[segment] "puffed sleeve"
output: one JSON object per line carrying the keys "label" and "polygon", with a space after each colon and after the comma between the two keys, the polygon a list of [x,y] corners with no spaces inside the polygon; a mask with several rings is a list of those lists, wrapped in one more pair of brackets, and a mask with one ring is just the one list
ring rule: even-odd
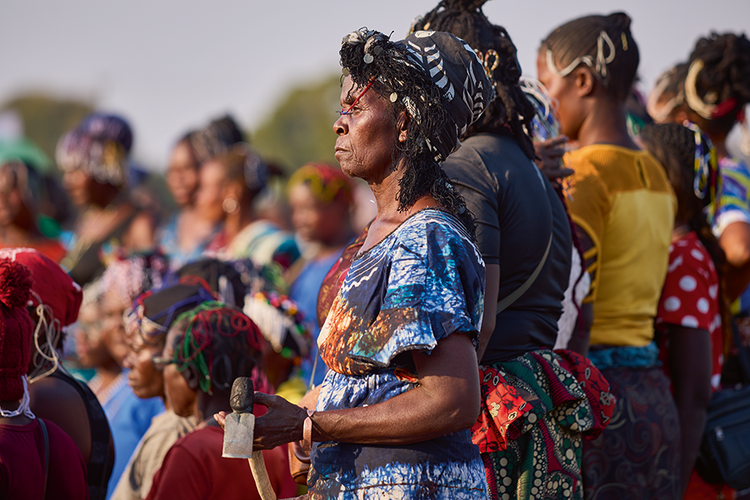
{"label": "puffed sleeve", "polygon": [[418,350],[430,353],[438,341],[454,332],[467,332],[476,343],[483,310],[484,264],[477,248],[456,221],[452,222],[446,214],[439,214],[427,219],[401,238],[391,257],[385,285],[386,289],[379,313],[368,329],[368,334],[360,337],[352,346],[348,354],[352,358],[379,366],[388,366],[394,357],[403,351]]}

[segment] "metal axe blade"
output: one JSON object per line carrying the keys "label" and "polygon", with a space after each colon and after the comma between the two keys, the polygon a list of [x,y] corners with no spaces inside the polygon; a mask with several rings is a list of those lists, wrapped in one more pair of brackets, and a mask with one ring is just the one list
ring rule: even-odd
{"label": "metal axe blade", "polygon": [[223,448],[222,456],[226,458],[243,458],[248,459],[252,457],[253,453],[253,448],[255,417],[252,413],[236,413],[234,412],[227,415],[225,421]]}

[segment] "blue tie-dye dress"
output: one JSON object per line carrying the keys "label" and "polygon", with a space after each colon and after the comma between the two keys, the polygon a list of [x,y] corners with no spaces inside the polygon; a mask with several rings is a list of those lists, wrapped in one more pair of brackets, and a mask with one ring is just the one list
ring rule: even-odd
{"label": "blue tie-dye dress", "polygon": [[[466,332],[476,341],[483,310],[484,264],[478,250],[459,221],[451,215],[436,209],[426,209],[410,217],[382,241],[353,261],[319,336],[320,354],[330,369],[322,385],[317,411],[360,407],[379,403],[415,388],[418,381],[410,350],[430,353],[441,339],[455,332]],[[378,498],[409,499],[474,499],[487,497],[484,469],[477,447],[472,443],[469,429],[415,444],[396,446],[361,445],[335,442],[317,443],[312,452],[312,467],[307,481],[311,499],[335,498],[340,499]]]}

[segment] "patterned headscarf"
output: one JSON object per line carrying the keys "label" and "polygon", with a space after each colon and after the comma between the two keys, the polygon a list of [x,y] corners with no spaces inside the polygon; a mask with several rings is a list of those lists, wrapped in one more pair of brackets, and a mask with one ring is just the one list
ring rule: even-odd
{"label": "patterned headscarf", "polygon": [[309,163],[299,168],[289,179],[287,189],[291,190],[294,187],[300,184],[304,184],[309,187],[315,198],[326,205],[335,200],[342,202],[349,207],[354,204],[352,181],[339,169],[323,163]]}
{"label": "patterned headscarf", "polygon": [[67,132],[60,140],[57,146],[56,157],[58,165],[63,171],[72,171],[80,169],[100,183],[116,186],[122,186],[126,184],[129,168],[129,163],[128,159],[133,140],[132,131],[126,121],[117,116],[95,113],[88,116],[75,128]]}
{"label": "patterned headscarf", "polygon": [[214,294],[201,283],[192,283],[185,280],[178,283],[172,283],[158,289],[148,290],[137,297],[130,309],[126,314],[126,331],[130,334],[137,332],[146,344],[153,345],[162,340],[177,317],[193,309],[202,303],[216,300]]}
{"label": "patterned headscarf", "polygon": [[[420,109],[426,110],[431,106],[441,106],[443,102],[424,102],[427,94],[423,92],[416,98],[410,96],[425,89],[414,89],[415,80],[408,74],[417,70],[436,87],[447,103],[448,123],[438,128],[434,136],[425,138],[426,145],[433,154],[435,161],[441,162],[460,146],[459,139],[481,114],[492,99],[492,86],[485,73],[482,64],[471,47],[460,39],[448,33],[432,31],[418,31],[395,43],[382,33],[363,28],[344,37],[341,52],[345,74],[351,74],[356,83],[368,85],[376,80],[392,91],[390,98],[392,102],[401,101],[413,119],[422,124],[423,117]],[[351,53],[349,47],[363,45],[361,60],[345,60],[344,56]]]}

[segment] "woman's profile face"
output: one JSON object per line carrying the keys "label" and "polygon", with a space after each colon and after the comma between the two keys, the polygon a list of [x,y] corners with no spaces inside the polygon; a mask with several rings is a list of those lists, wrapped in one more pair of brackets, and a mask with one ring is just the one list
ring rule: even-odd
{"label": "woman's profile face", "polygon": [[224,166],[220,163],[216,161],[207,161],[201,168],[199,174],[199,187],[196,193],[195,200],[195,204],[196,208],[202,216],[209,220],[221,220],[224,216],[224,211],[222,207],[224,199],[224,187],[227,180]]}
{"label": "woman's profile face", "polygon": [[78,327],[75,334],[76,344],[75,348],[79,363],[84,367],[89,368],[97,368],[110,358],[103,341],[102,330],[102,323],[101,310],[96,302],[83,305],[79,314],[78,323]]}
{"label": "woman's profile face", "polygon": [[17,186],[14,173],[0,167],[0,226],[7,226],[15,222],[23,209],[24,205],[21,192]]}
{"label": "woman's profile face", "polygon": [[122,300],[117,292],[111,291],[106,291],[101,300],[102,328],[102,336],[104,345],[110,355],[118,365],[122,366],[123,362],[129,351],[125,338],[126,336],[123,315],[128,306],[122,303]]}
{"label": "woman's profile face", "polygon": [[162,354],[164,345],[160,344],[152,346],[145,343],[139,333],[135,332],[128,335],[128,339],[129,352],[124,361],[123,366],[129,369],[128,376],[128,382],[136,396],[143,399],[154,397],[164,397],[164,380],[163,373],[156,369],[152,360],[154,356],[159,356]]}
{"label": "woman's profile face", "polygon": [[292,214],[292,222],[295,231],[302,240],[327,243],[332,240],[341,232],[347,230],[349,213],[347,208],[343,203],[333,200],[329,203],[325,203],[317,198],[306,183],[300,183],[291,188],[289,192],[289,203]]}
{"label": "woman's profile face", "polygon": [[[176,414],[183,417],[188,417],[195,414],[197,409],[197,381],[195,389],[191,388],[185,377],[190,375],[179,371],[174,363],[165,365],[163,375],[165,395],[169,405]],[[173,359],[175,342],[184,334],[186,325],[178,327],[176,326],[169,330],[165,343],[165,347],[162,356],[166,359]],[[191,368],[187,368],[184,372],[190,372]]]}
{"label": "woman's profile face", "polygon": [[573,76],[575,72],[567,77],[563,77],[549,70],[547,63],[547,47],[544,43],[539,50],[537,61],[537,78],[546,88],[550,97],[556,100],[558,105],[555,111],[556,117],[560,124],[560,134],[568,136],[572,141],[577,139],[582,119],[580,101],[575,92],[575,81]]}
{"label": "woman's profile face", "polygon": [[335,150],[335,156],[342,168],[343,172],[352,177],[359,177],[369,182],[382,180],[391,170],[393,153],[397,140],[392,105],[388,99],[381,96],[371,88],[362,94],[364,89],[355,85],[350,77],[345,78],[342,88],[340,102],[343,111],[348,111],[339,117],[332,127],[337,135]]}
{"label": "woman's profile face", "polygon": [[183,207],[194,203],[199,180],[198,167],[191,148],[184,140],[175,146],[171,154],[169,167],[166,176],[166,180],[167,186],[173,198],[179,207]]}
{"label": "woman's profile face", "polygon": [[65,172],[63,176],[63,185],[72,203],[79,207],[84,206],[91,201],[91,191],[95,182],[92,178],[85,173],[82,169],[79,168],[74,170]]}

